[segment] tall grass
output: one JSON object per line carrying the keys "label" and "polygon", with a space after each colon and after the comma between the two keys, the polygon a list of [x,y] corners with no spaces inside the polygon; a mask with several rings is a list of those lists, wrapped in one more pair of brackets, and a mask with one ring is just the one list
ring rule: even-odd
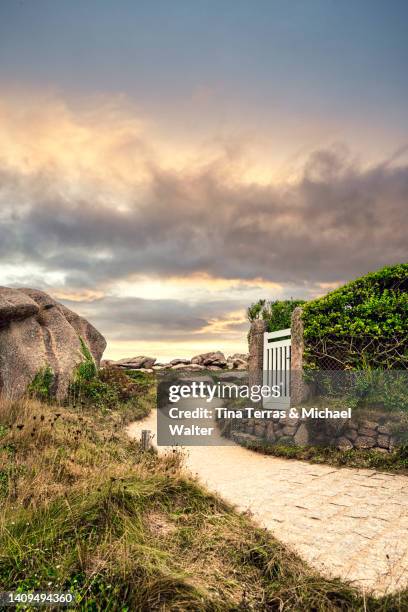
{"label": "tall grass", "polygon": [[32,400],[0,401],[0,469],[7,473],[0,486],[0,590],[73,590],[80,596],[76,609],[86,611],[216,611],[241,610],[266,611],[405,610],[408,606],[407,594],[377,600],[363,597],[347,584],[322,578],[266,532],[254,526],[248,517],[240,514],[183,474],[181,453],[172,452],[162,457],[151,451],[145,451],[123,435],[123,416],[119,410],[104,412],[90,406],[58,407]]}

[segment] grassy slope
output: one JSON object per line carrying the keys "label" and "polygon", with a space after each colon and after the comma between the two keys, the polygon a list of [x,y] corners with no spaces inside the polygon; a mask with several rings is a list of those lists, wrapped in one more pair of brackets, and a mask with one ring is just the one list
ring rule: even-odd
{"label": "grassy slope", "polygon": [[292,459],[322,464],[326,464],[338,467],[347,467],[373,469],[393,473],[408,474],[408,449],[407,445],[397,448],[391,453],[384,453],[371,449],[363,449],[365,450],[353,449],[343,451],[328,447],[306,446],[304,447],[292,445],[276,444],[260,441],[253,441],[243,444],[246,447],[260,453],[288,459]]}
{"label": "grassy slope", "polygon": [[138,444],[127,439],[123,432],[125,422],[144,413],[155,397],[150,387],[132,409],[105,411],[88,406],[64,407],[51,406],[31,400],[0,403],[0,591],[17,589],[74,590],[81,595],[80,610],[190,610],[194,611],[255,610],[408,610],[408,594],[380,600],[363,600],[352,588],[337,581],[323,579],[266,532],[255,527],[249,517],[241,515],[180,472],[180,457],[176,452],[160,458],[154,452],[142,452]]}

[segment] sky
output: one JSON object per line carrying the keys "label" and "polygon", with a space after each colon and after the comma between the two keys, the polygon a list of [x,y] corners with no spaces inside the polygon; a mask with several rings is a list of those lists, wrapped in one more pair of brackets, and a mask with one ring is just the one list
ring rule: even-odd
{"label": "sky", "polygon": [[387,264],[408,261],[408,39],[406,35],[407,1],[363,0],[340,2],[332,0],[194,0],[58,0],[0,0],[0,285],[42,288],[93,323],[108,339],[107,358],[118,358],[146,354],[163,360],[221,348],[227,354],[246,351],[246,307],[256,299],[314,298],[347,281]]}

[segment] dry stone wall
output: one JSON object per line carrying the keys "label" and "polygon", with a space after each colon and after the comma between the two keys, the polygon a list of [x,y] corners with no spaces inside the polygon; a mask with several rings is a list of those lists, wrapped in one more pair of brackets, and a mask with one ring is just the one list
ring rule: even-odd
{"label": "dry stone wall", "polygon": [[280,419],[260,419],[224,420],[219,422],[220,429],[229,437],[238,443],[245,445],[257,443],[306,446],[311,445],[320,445],[336,447],[340,450],[363,449],[374,449],[383,452],[391,451],[397,445],[400,434],[404,431],[408,432],[408,423],[401,419],[400,413],[393,413],[370,412],[362,414],[357,413],[350,419],[330,419],[292,418],[288,416]]}

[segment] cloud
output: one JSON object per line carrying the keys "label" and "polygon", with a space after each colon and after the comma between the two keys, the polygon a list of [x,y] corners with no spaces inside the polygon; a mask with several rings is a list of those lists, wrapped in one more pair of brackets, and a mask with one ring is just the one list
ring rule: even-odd
{"label": "cloud", "polygon": [[[52,97],[43,100],[0,106],[0,264],[8,269],[7,283],[13,284],[11,268],[19,269],[16,284],[36,284],[66,295],[86,296],[80,309],[116,339],[126,339],[137,333],[146,338],[180,338],[184,333],[199,334],[206,330],[240,330],[243,324],[230,315],[246,304],[239,290],[231,289],[231,300],[204,300],[200,305],[173,300],[130,300],[114,296],[118,286],[142,275],[158,280],[172,278],[206,278],[206,287],[213,279],[254,280],[281,284],[284,295],[306,295],[390,263],[408,261],[408,164],[397,154],[375,165],[365,166],[340,145],[310,153],[292,179],[281,183],[251,180],[250,165],[243,146],[217,145],[182,153],[155,133],[154,126],[122,104],[102,104],[92,109],[74,109]],[[98,297],[92,303],[85,300],[89,295]]]}
{"label": "cloud", "polygon": [[[179,300],[158,299],[120,298],[111,296],[88,302],[83,302],[80,306],[81,314],[92,321],[98,328],[113,330],[110,335],[111,339],[115,341],[125,341],[135,336],[135,330],[137,326],[137,339],[148,341],[156,340],[177,341],[185,339],[187,335],[191,337],[195,335],[206,338],[216,337],[220,330],[225,334],[238,334],[242,335],[247,326],[245,319],[241,313],[231,313],[231,301],[211,301],[194,304]],[[68,307],[78,310],[78,304],[69,300],[63,300]],[[242,309],[246,304],[240,303]]]}
{"label": "cloud", "polygon": [[204,272],[216,277],[249,279],[255,276],[277,282],[332,282],[339,278],[348,278],[389,263],[407,260],[407,233],[408,167],[377,166],[366,169],[356,168],[334,151],[320,151],[308,160],[302,177],[296,184],[275,186],[241,183],[223,171],[225,159],[205,169],[193,172],[172,172],[160,167],[154,167],[143,196],[135,195],[124,211],[100,197],[96,189],[92,199],[58,193],[55,177],[28,176],[23,181],[23,188],[15,173],[1,179],[14,213],[2,221],[0,254],[3,260],[35,261],[46,269],[64,271],[68,286],[91,287],[106,282],[111,283],[132,273],[180,276]]}

